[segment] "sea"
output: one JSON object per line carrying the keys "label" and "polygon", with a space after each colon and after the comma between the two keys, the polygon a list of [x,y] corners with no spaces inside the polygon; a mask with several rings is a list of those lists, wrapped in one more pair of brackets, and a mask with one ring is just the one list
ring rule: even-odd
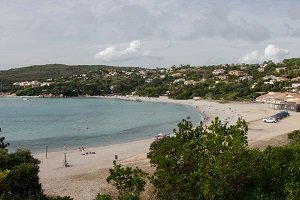
{"label": "sea", "polygon": [[33,152],[43,152],[47,146],[49,151],[63,150],[64,145],[70,148],[102,146],[113,144],[152,138],[158,133],[171,134],[181,120],[190,117],[193,123],[197,123],[202,120],[201,115],[193,110],[190,106],[169,103],[147,102],[140,102],[101,98],[0,98],[0,126],[1,130],[0,135],[6,137],[5,141],[10,143],[9,150],[12,151],[18,148],[29,149]]}

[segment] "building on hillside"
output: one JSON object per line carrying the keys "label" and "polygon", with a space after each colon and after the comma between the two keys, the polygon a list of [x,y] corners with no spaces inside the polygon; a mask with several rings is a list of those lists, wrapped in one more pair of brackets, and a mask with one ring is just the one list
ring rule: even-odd
{"label": "building on hillside", "polygon": [[272,75],[267,75],[263,77],[263,80],[270,80],[268,79],[272,80],[276,80],[278,78],[276,76]]}
{"label": "building on hillside", "polygon": [[285,70],[287,68],[285,67],[282,67],[274,69],[279,73],[281,70]]}
{"label": "building on hillside", "polygon": [[232,70],[228,72],[229,75],[238,76],[242,76],[246,74],[242,71],[236,70]]}
{"label": "building on hillside", "polygon": [[190,80],[186,80],[185,82],[184,80],[184,85],[195,85],[199,82],[198,81]]}
{"label": "building on hillside", "polygon": [[241,76],[243,77],[239,77],[239,80],[243,81],[244,80],[252,81],[253,80],[253,76]]}
{"label": "building on hillside", "polygon": [[264,67],[261,67],[257,69],[259,73],[260,72],[264,72]]}
{"label": "building on hillside", "polygon": [[276,77],[276,80],[277,82],[288,81],[288,79],[283,77]]}
{"label": "building on hillside", "polygon": [[299,76],[295,78],[293,78],[290,80],[293,82],[300,82],[300,77]]}
{"label": "building on hillside", "polygon": [[184,78],[180,78],[173,81],[173,83],[185,82],[184,81],[186,80]]}
{"label": "building on hillside", "polygon": [[170,75],[173,77],[182,77],[184,75],[181,73],[175,73]]}
{"label": "building on hillside", "polygon": [[219,75],[218,78],[219,79],[223,81],[227,80],[228,77],[225,75]]}
{"label": "building on hillside", "polygon": [[297,82],[293,83],[292,84],[292,88],[296,88],[300,87],[300,82],[295,83]]}
{"label": "building on hillside", "polygon": [[225,70],[223,69],[216,69],[212,71],[212,74],[215,75],[219,75],[224,74]]}

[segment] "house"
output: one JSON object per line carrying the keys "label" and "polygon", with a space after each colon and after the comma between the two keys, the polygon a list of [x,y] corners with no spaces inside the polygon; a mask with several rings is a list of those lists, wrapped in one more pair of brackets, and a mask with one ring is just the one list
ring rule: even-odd
{"label": "house", "polygon": [[243,71],[236,70],[232,70],[227,73],[230,75],[237,76],[241,76],[245,74]]}
{"label": "house", "polygon": [[264,72],[264,67],[261,67],[257,69],[259,73],[260,72]]}
{"label": "house", "polygon": [[269,84],[272,85],[276,82],[273,80],[269,80],[271,81],[265,81],[264,84],[267,85]]}
{"label": "house", "polygon": [[296,88],[300,87],[300,82],[296,83],[292,83],[292,88]]}
{"label": "house", "polygon": [[182,77],[183,76],[182,73],[175,73],[170,75],[173,77]]}
{"label": "house", "polygon": [[185,79],[184,78],[180,78],[175,80],[174,79],[173,83],[184,82],[185,82]]}
{"label": "house", "polygon": [[242,81],[244,80],[248,80],[249,81],[253,80],[253,76],[243,76],[238,79]]}
{"label": "house", "polygon": [[272,104],[272,108],[276,110],[287,110],[291,111],[300,112],[300,103],[292,102],[282,102],[278,103],[274,103]]}
{"label": "house", "polygon": [[216,69],[212,71],[212,73],[213,75],[217,75],[224,74],[225,70],[223,69]]}
{"label": "house", "polygon": [[185,82],[184,80],[184,85],[195,85],[199,82],[192,80],[186,80]]}
{"label": "house", "polygon": [[260,96],[256,98],[256,102],[271,104],[274,104],[284,102],[293,102],[297,103],[298,101],[300,104],[300,94],[293,93],[287,92],[281,93],[283,92],[268,92],[270,93],[266,94]]}
{"label": "house", "polygon": [[269,80],[267,79],[276,80],[277,78],[277,77],[273,75],[268,75],[270,76],[267,75],[263,77],[263,80]]}
{"label": "house", "polygon": [[150,83],[154,80],[152,79],[146,79],[145,81],[146,83]]}
{"label": "house", "polygon": [[299,76],[295,78],[293,78],[290,80],[293,82],[300,82],[300,77]]}
{"label": "house", "polygon": [[276,77],[276,81],[278,82],[287,81],[289,79],[282,77]]}
{"label": "house", "polygon": [[223,81],[226,80],[227,80],[227,76],[225,75],[219,75],[218,78]]}
{"label": "house", "polygon": [[279,73],[281,70],[285,70],[287,68],[285,67],[282,67],[274,69]]}

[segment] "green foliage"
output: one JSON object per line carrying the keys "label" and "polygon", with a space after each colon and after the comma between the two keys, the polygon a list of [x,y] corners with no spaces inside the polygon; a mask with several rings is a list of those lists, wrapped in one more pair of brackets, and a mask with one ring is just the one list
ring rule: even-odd
{"label": "green foliage", "polygon": [[163,138],[163,139],[152,143],[148,157],[151,163],[156,169],[151,181],[157,189],[157,199],[173,200],[178,199],[299,199],[300,187],[299,189],[300,177],[300,147],[299,143],[287,146],[274,148],[270,147],[263,151],[248,148],[247,137],[248,126],[244,120],[239,119],[235,125],[222,124],[217,117],[207,128],[201,124],[195,128],[189,120],[184,120],[178,124],[178,130],[174,130],[175,136]]}
{"label": "green foliage", "polygon": [[4,186],[4,193],[12,194],[18,196],[23,196],[24,198],[28,198],[34,196],[38,196],[42,194],[41,184],[39,183],[39,179],[38,174],[39,168],[36,164],[30,163],[23,163],[19,165],[12,168],[7,176],[3,182]]}
{"label": "green foliage", "polygon": [[0,137],[0,149],[2,149],[6,151],[8,151],[7,148],[10,144],[5,142],[4,143],[5,137],[1,136],[3,137]]}
{"label": "green foliage", "polygon": [[109,170],[110,174],[107,178],[107,182],[113,184],[117,189],[119,193],[119,199],[126,200],[135,200],[139,199],[139,195],[143,190],[144,192],[145,180],[147,173],[136,167],[135,169],[128,167],[124,168],[114,160],[113,164],[113,168]]}
{"label": "green foliage", "polygon": [[292,132],[288,134],[288,138],[294,143],[300,143],[300,130],[296,130],[292,131]]}
{"label": "green foliage", "polygon": [[18,150],[14,153],[10,153],[10,154],[6,151],[0,149],[0,170],[6,173],[2,177],[0,181],[1,188],[0,191],[0,196],[11,196],[14,198],[22,197],[24,198],[34,198],[32,197],[41,198],[42,194],[41,184],[39,182],[38,173],[39,169],[38,165],[39,161],[33,157],[29,151],[22,150]]}
{"label": "green foliage", "polygon": [[0,183],[4,181],[7,177],[10,171],[11,170],[7,170],[7,169],[3,171],[0,171]]}
{"label": "green foliage", "polygon": [[32,156],[30,150],[22,150],[18,149],[17,151],[12,153],[8,153],[5,149],[0,149],[0,199],[9,200],[24,200],[28,199],[33,200],[71,200],[71,197],[48,197],[44,195],[40,184],[38,175],[39,169],[38,165],[40,162]]}
{"label": "green foliage", "polygon": [[96,198],[93,200],[112,200],[111,196],[107,195],[99,194],[97,194]]}

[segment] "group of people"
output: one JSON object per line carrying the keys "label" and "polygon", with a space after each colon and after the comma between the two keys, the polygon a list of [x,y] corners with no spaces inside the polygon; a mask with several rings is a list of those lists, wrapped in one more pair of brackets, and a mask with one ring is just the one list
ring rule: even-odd
{"label": "group of people", "polygon": [[[86,149],[82,146],[82,147],[77,148],[81,151],[86,151]],[[64,145],[64,150],[67,151],[68,149],[67,145],[65,143]]]}
{"label": "group of people", "polygon": [[82,151],[87,151],[83,148],[85,147],[79,147],[79,150]]}
{"label": "group of people", "polygon": [[[82,155],[95,154],[97,154],[95,152],[87,151],[86,150],[83,146],[82,147],[78,147],[79,151],[84,152],[83,154],[82,152]],[[69,148],[65,145],[67,144],[64,145],[64,150],[67,151],[68,149]]]}

